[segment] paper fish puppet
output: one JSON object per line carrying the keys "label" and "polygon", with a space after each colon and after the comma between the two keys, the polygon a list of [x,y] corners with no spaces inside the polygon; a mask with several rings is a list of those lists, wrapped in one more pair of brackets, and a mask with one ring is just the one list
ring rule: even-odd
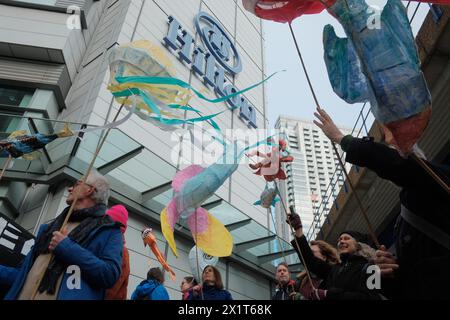
{"label": "paper fish puppet", "polygon": [[370,102],[372,111],[376,119],[385,126],[386,136],[392,136],[393,140],[388,142],[394,145],[403,153],[409,153],[413,146],[420,137],[428,124],[431,114],[431,97],[423,74],[420,68],[420,64],[414,39],[405,8],[399,0],[389,0],[381,13],[380,28],[371,29],[364,27],[370,19],[371,10],[363,0],[348,0],[344,1],[336,1],[334,5],[328,9],[340,22],[344,27],[348,38],[338,38],[335,33],[333,27],[329,25],[325,27],[324,36],[325,60],[330,80],[335,92],[348,103],[363,102]]}
{"label": "paper fish puppet", "polygon": [[238,168],[238,157],[235,156],[236,152],[235,146],[225,145],[222,157],[215,163],[206,168],[196,165],[192,165],[178,172],[172,181],[172,186],[174,193],[173,198],[167,207],[161,212],[161,225],[163,234],[174,254],[178,257],[174,236],[174,227],[179,218],[186,219],[197,246],[209,255],[219,257],[229,256],[232,252],[233,242],[231,235],[226,229],[223,224],[216,219],[205,209],[200,206],[216,192],[219,188]]}
{"label": "paper fish puppet", "polygon": [[226,180],[237,170],[240,160],[246,151],[256,148],[260,145],[273,146],[272,136],[244,148],[239,147],[237,141],[231,144],[227,143],[223,143],[223,153],[217,162],[205,168],[197,165],[192,165],[178,172],[172,181],[172,186],[174,193],[173,198],[165,209],[161,213],[161,226],[163,234],[174,254],[178,257],[174,236],[174,228],[177,222],[181,218],[186,219],[196,245],[207,254],[212,256],[219,257],[229,256],[232,252],[233,242],[232,237],[223,224],[213,217],[208,211],[200,206],[215,193]]}
{"label": "paper fish puppet", "polygon": [[[325,9],[339,21],[345,31],[347,38],[338,38],[330,24],[324,28],[324,56],[331,84],[337,95],[349,103],[370,102],[372,111],[376,119],[383,124],[387,136],[393,136],[392,144],[402,153],[408,153],[426,128],[431,114],[431,98],[423,74],[420,69],[420,63],[406,10],[400,0],[388,0],[380,16],[379,27],[370,23],[373,19],[374,11],[364,0],[336,0],[319,2],[322,8],[315,1],[295,0],[288,1],[242,0],[247,7],[259,17],[280,22],[289,22],[304,14],[317,13]],[[442,0],[434,3],[449,4],[450,0]]]}
{"label": "paper fish puppet", "polygon": [[272,147],[272,151],[266,154],[258,151],[254,152],[248,154],[248,157],[258,156],[264,159],[256,164],[251,163],[249,165],[251,169],[256,170],[254,173],[258,175],[263,175],[266,181],[270,182],[276,179],[285,180],[287,177],[282,167],[282,163],[287,162],[292,162],[294,159],[287,150],[287,145],[285,139],[279,139],[278,144]]}
{"label": "paper fish puppet", "polygon": [[166,261],[163,255],[160,251],[157,245],[156,237],[154,235],[151,228],[147,228],[142,232],[142,236],[144,244],[144,247],[148,245],[153,253],[164,269],[165,270],[170,273],[169,274],[171,279],[175,281],[175,274]]}
{"label": "paper fish puppet", "polygon": [[61,132],[54,134],[47,135],[39,133],[37,134],[26,134],[26,130],[13,132],[8,138],[0,141],[0,157],[10,157],[16,158],[23,157],[24,159],[31,160],[35,158],[35,152],[42,148],[51,142],[58,138],[68,137],[74,135],[69,128],[68,124],[66,124]]}
{"label": "paper fish puppet", "polygon": [[267,184],[264,190],[261,194],[260,199],[253,204],[255,205],[259,205],[263,207],[264,208],[270,208],[270,206],[275,206],[278,201],[279,203],[280,199],[277,195],[277,191],[275,187],[268,187]]}

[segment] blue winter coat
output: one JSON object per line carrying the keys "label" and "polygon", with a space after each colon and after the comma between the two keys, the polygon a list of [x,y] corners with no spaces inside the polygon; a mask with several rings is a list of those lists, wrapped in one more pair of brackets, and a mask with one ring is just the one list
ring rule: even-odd
{"label": "blue winter coat", "polygon": [[[68,237],[61,241],[53,253],[67,265],[77,265],[80,269],[81,275],[80,288],[71,289],[67,286],[67,282],[73,285],[73,280],[67,279],[75,274],[73,273],[64,273],[60,288],[58,293],[57,300],[100,300],[104,299],[106,289],[111,288],[119,278],[121,270],[123,241],[119,226],[113,223],[99,226],[90,233],[89,243],[86,248],[82,247]],[[5,297],[5,300],[14,300],[18,298],[29,272],[33,264],[33,255],[35,248],[34,246],[25,258],[21,266],[17,268],[6,267],[0,265],[0,283],[12,286]],[[48,225],[42,225],[39,229],[37,240],[41,237]]]}
{"label": "blue winter coat", "polygon": [[168,293],[164,286],[156,280],[144,280],[137,286],[131,297],[131,300],[170,300]]}
{"label": "blue winter coat", "polygon": [[202,298],[202,294],[194,295],[192,289],[190,289],[189,293],[188,300],[233,300],[233,299],[230,293],[226,290],[222,289],[218,289],[212,286],[208,286],[207,284],[203,284],[203,296]]}

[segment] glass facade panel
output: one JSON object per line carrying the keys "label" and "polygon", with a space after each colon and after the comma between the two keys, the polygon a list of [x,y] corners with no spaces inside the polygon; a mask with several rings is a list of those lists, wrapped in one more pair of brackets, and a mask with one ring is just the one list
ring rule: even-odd
{"label": "glass facade panel", "polygon": [[55,0],[14,0],[14,2],[23,3],[29,3],[41,5],[47,5],[51,6],[55,5],[57,1]]}
{"label": "glass facade panel", "polygon": [[35,90],[34,89],[22,88],[10,86],[5,86],[1,85],[0,88],[0,105],[27,107],[32,97]]}

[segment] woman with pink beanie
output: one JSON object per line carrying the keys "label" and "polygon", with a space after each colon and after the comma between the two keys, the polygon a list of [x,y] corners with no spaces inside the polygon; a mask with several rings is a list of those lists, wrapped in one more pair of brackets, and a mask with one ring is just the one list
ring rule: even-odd
{"label": "woman with pink beanie", "polygon": [[[115,285],[111,288],[106,291],[105,300],[126,300],[127,296],[127,292],[128,280],[130,272],[129,259],[129,255],[128,250],[125,245],[125,237],[123,240],[124,245],[123,249],[122,262],[122,270],[119,278]],[[122,224],[121,231],[123,236],[125,232],[127,227],[128,216],[128,212],[123,205],[114,205],[105,213],[112,218],[113,221],[118,222]]]}

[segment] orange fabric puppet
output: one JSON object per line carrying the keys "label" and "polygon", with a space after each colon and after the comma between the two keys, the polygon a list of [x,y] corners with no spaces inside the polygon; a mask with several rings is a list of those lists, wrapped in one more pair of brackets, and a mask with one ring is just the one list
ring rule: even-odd
{"label": "orange fabric puppet", "polygon": [[157,247],[156,238],[153,234],[151,228],[147,228],[142,232],[142,236],[144,243],[145,246],[148,245],[154,254],[157,259],[165,270],[169,272],[170,278],[175,281],[175,274],[166,261],[163,255]]}

